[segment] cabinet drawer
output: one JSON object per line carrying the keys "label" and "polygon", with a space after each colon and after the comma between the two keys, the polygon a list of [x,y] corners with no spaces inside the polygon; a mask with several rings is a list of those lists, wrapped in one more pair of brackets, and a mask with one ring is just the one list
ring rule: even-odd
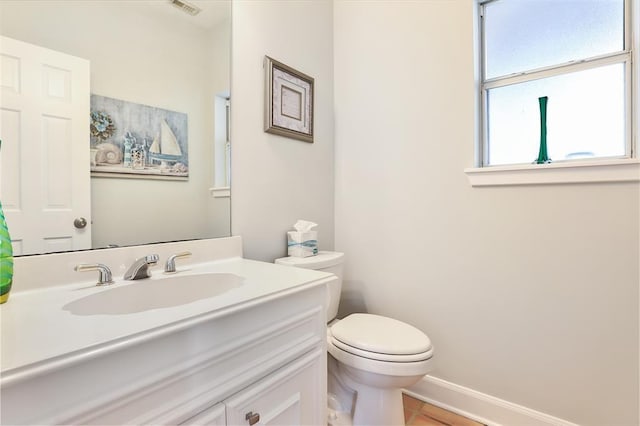
{"label": "cabinet drawer", "polygon": [[224,401],[226,407],[227,425],[237,425],[248,426],[250,417],[261,425],[319,425],[325,423],[326,401],[326,389],[323,383],[325,379],[325,354],[318,349],[286,366]]}
{"label": "cabinet drawer", "polygon": [[263,425],[319,425],[324,423],[326,390],[323,384],[325,380],[325,353],[320,350],[315,350],[251,385],[222,402],[206,409],[183,423],[184,426],[212,426],[233,425],[244,426],[256,424]]}

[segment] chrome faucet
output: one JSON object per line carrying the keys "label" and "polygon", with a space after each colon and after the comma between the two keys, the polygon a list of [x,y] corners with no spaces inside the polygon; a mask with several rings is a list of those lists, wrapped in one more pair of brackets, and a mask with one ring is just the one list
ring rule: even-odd
{"label": "chrome faucet", "polygon": [[127,271],[124,276],[124,280],[135,280],[147,278],[151,275],[151,270],[150,272],[149,267],[157,264],[159,257],[157,254],[151,254],[136,260]]}
{"label": "chrome faucet", "polygon": [[170,256],[167,260],[165,264],[165,267],[164,272],[167,273],[175,273],[176,269],[175,260],[179,258],[183,258],[191,256],[192,252],[186,251],[184,252],[178,253]]}
{"label": "chrome faucet", "polygon": [[98,286],[113,284],[112,274],[108,266],[101,264],[80,264],[75,266],[74,270],[78,272],[93,271],[99,271],[98,282],[95,284]]}

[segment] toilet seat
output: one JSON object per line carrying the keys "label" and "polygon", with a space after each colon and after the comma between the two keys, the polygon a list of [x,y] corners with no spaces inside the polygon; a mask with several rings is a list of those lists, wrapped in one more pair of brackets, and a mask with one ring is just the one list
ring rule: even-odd
{"label": "toilet seat", "polygon": [[398,362],[410,362],[423,360],[431,357],[432,347],[430,339],[420,330],[412,326],[397,320],[379,315],[358,313],[350,315],[329,327],[329,334],[333,344],[341,349],[353,354],[383,361]]}
{"label": "toilet seat", "polygon": [[340,364],[370,373],[374,373],[387,376],[391,376],[400,378],[410,376],[423,376],[431,370],[432,356],[432,351],[429,355],[429,358],[424,360],[407,362],[398,362],[378,360],[354,354],[344,350],[335,345],[329,338],[327,344],[327,349],[330,355],[337,360]]}
{"label": "toilet seat", "polygon": [[404,355],[396,355],[372,352],[362,350],[346,344],[336,339],[332,336],[328,336],[331,340],[331,344],[344,351],[352,354],[358,356],[374,360],[390,362],[415,362],[430,359],[433,353],[433,348],[426,352],[416,354]]}
{"label": "toilet seat", "polygon": [[433,350],[430,339],[418,329],[400,321],[385,317],[371,314],[352,314],[330,326],[327,331],[327,343],[329,353],[340,362],[357,369],[393,376],[404,376],[423,375],[429,372]]}

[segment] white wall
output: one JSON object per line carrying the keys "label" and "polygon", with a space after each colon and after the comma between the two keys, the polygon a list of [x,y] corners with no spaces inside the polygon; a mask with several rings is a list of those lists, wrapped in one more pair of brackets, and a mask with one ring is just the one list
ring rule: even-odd
{"label": "white wall", "polygon": [[336,1],[334,6],[336,169],[336,249],[347,253],[346,293],[351,298],[361,297],[368,310],[410,322],[429,334],[435,346],[436,377],[567,420],[586,425],[638,425],[639,188],[637,184],[589,184],[473,189],[462,170],[473,165],[474,123],[473,25],[472,0],[426,1]]}
{"label": "white wall", "polygon": [[[229,12],[229,20],[217,26],[210,31],[211,42],[209,58],[211,65],[212,87],[211,91],[216,97],[214,104],[214,113],[216,123],[226,119],[226,106],[222,106],[219,96],[230,96],[231,68],[231,21]],[[220,236],[231,235],[231,207],[230,198],[209,198],[209,218],[213,219],[211,223],[211,236]],[[211,182],[217,187],[220,182],[225,182],[228,165],[225,161],[224,154],[225,145],[226,135],[221,126],[214,126],[213,151],[214,164],[212,170]]]}
{"label": "white wall", "polygon": [[[188,182],[113,178],[92,178],[92,193],[93,247],[100,247],[110,244],[126,245],[138,243],[230,235],[229,199],[210,199],[209,189],[213,182],[212,158],[213,128],[213,90],[219,90],[220,80],[212,78],[214,70],[221,69],[225,72],[221,77],[228,82],[229,48],[217,55],[218,63],[211,63],[213,45],[211,31],[175,19],[171,12],[182,13],[168,5],[133,2],[4,1],[0,6],[2,12],[0,30],[4,35],[91,60],[91,91],[95,94],[181,112],[188,114],[189,157],[190,175]],[[166,7],[169,11],[163,14],[153,8]],[[227,33],[224,42],[229,42]]]}
{"label": "white wall", "polygon": [[[333,249],[334,221],[333,73],[332,4],[331,0],[297,1],[277,1],[243,0],[233,2],[232,19],[232,129],[232,235],[242,235],[246,257],[268,261],[286,255],[286,233],[299,218],[318,223],[320,249]],[[265,54],[315,78],[315,109],[314,122],[315,142],[311,144],[263,132],[264,86],[263,58]]]}

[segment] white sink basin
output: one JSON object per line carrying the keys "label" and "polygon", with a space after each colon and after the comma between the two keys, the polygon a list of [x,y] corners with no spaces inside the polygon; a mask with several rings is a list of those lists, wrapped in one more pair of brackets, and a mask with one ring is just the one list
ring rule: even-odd
{"label": "white sink basin", "polygon": [[169,276],[165,275],[155,276],[151,278],[133,281],[120,281],[107,287],[102,291],[85,296],[64,305],[63,309],[75,315],[112,315],[132,313],[177,306],[220,295],[240,286],[243,284],[244,278],[234,274],[226,273],[179,274]]}

